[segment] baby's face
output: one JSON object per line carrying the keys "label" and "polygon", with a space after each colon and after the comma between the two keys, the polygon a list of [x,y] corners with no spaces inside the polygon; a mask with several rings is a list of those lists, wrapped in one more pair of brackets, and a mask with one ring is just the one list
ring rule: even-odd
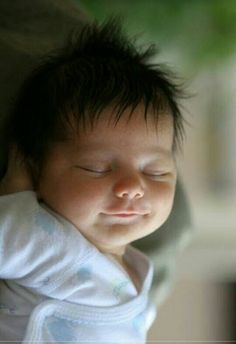
{"label": "baby's face", "polygon": [[108,124],[109,112],[105,111],[93,129],[65,142],[57,143],[52,146],[42,172],[39,184],[39,193],[44,202],[55,211],[63,216],[76,226],[80,232],[102,252],[114,254],[122,254],[126,245],[153,232],[163,224],[171,211],[174,195],[176,180],[176,168],[172,150],[173,136],[173,124],[170,116],[165,116],[159,120],[157,130],[151,119],[146,123],[143,117],[143,109],[138,108],[129,122],[127,120],[129,112],[123,116],[114,128],[113,122]]}

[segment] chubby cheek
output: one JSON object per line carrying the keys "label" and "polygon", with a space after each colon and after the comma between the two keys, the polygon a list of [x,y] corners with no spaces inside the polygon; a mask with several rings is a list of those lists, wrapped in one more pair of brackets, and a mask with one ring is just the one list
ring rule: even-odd
{"label": "chubby cheek", "polygon": [[153,201],[153,209],[154,217],[157,223],[158,227],[162,225],[167,219],[171,211],[173,204],[174,197],[175,191],[175,183],[169,183],[171,184],[163,183],[155,190],[154,188],[152,197]]}
{"label": "chubby cheek", "polygon": [[95,216],[102,210],[104,195],[105,197],[105,191],[102,185],[98,185],[97,183],[91,183],[91,180],[89,183],[85,180],[78,181],[77,179],[69,178],[62,183],[57,183],[54,188],[54,191],[49,194],[45,199],[49,206],[66,218],[76,226],[87,225],[94,221]]}

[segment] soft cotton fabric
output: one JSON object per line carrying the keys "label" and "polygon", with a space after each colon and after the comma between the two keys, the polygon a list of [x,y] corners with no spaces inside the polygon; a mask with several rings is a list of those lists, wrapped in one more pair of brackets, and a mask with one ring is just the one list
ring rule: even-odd
{"label": "soft cotton fabric", "polygon": [[65,342],[86,343],[145,343],[146,333],[155,316],[155,310],[148,302],[148,295],[152,279],[153,269],[147,257],[137,250],[130,246],[126,250],[125,258],[131,267],[136,270],[139,278],[138,288],[134,285],[126,271],[111,257],[102,253],[81,235],[75,227],[63,218],[38,202],[35,193],[31,191],[27,191],[0,197],[0,337],[2,341],[22,343],[49,342],[56,343]]}

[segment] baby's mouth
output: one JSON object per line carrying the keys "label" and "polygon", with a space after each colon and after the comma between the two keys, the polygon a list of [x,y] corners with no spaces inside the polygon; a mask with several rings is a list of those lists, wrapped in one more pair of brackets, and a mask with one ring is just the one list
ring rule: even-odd
{"label": "baby's mouth", "polygon": [[117,212],[113,213],[102,213],[102,215],[104,219],[107,224],[130,224],[138,222],[146,215],[149,213],[145,212],[147,213],[141,212]]}
{"label": "baby's mouth", "polygon": [[110,214],[108,215],[119,217],[124,217],[124,218],[136,216],[141,214],[135,213],[119,213],[117,214]]}
{"label": "baby's mouth", "polygon": [[110,210],[103,212],[104,215],[120,217],[127,217],[140,216],[149,215],[150,213],[151,212],[147,209],[137,209],[131,208],[129,209],[122,209]]}

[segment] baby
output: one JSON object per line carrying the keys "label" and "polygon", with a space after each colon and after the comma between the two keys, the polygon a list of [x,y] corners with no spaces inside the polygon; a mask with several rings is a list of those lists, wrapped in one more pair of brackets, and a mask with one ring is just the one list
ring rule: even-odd
{"label": "baby", "polygon": [[177,101],[181,92],[161,65],[149,62],[155,53],[152,46],[142,52],[122,32],[119,22],[111,20],[101,25],[87,24],[78,36],[71,36],[64,48],[51,56],[28,78],[22,88],[6,127],[8,135],[10,151],[8,170],[1,184],[0,213],[0,279],[0,340],[32,343],[38,341],[45,342],[144,343],[148,329],[153,319],[153,309],[148,302],[148,294],[151,284],[153,269],[148,258],[129,244],[154,232],[164,223],[170,214],[173,203],[177,175],[175,162],[176,150],[183,134],[183,120]]}

